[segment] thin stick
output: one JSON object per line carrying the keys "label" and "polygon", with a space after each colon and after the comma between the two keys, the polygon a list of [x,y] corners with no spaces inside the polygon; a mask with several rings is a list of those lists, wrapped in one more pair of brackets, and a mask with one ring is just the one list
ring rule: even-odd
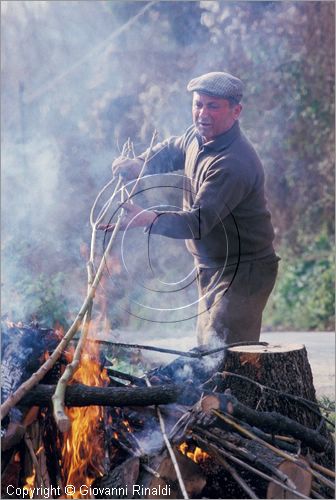
{"label": "thin stick", "polygon": [[[75,350],[72,362],[67,365],[56,386],[54,395],[52,396],[53,410],[55,421],[60,431],[64,433],[69,431],[71,424],[69,417],[65,414],[65,393],[67,385],[79,367],[81,356],[89,330],[90,323],[93,304],[93,300],[92,298],[84,319],[81,336]],[[93,269],[92,262],[89,260],[88,267],[88,291],[92,285],[93,279]]]}
{"label": "thin stick", "polygon": [[208,449],[213,449],[217,451],[221,454],[242,467],[250,471],[268,481],[278,485],[300,497],[301,498],[308,499],[310,498],[293,489],[288,486],[280,481],[264,473],[252,466],[248,464],[226,451],[220,448],[214,444],[210,444],[204,439],[198,435],[193,433],[192,436],[196,441],[203,443],[202,446],[208,447]]}
{"label": "thin stick", "polygon": [[122,379],[122,380],[126,380],[132,383],[142,385],[146,385],[145,380],[141,378],[128,374],[118,371],[112,368],[113,367],[106,366],[106,368],[111,376]]}
{"label": "thin stick", "polygon": [[313,468],[319,471],[332,478],[336,478],[336,476],[335,472],[317,463],[310,459],[308,459],[308,461],[312,468]]}
{"label": "thin stick", "polygon": [[[153,346],[138,344],[133,344],[114,342],[115,341],[102,340],[87,338],[88,341],[102,344],[111,345],[118,347],[136,349],[148,350],[156,352],[160,352],[169,354],[178,355],[184,357],[196,358],[199,359],[206,356],[225,350],[228,348],[233,347],[237,345],[245,345],[250,343],[234,343],[211,350],[202,352],[181,351],[179,350]],[[214,375],[221,375],[218,371],[218,373]],[[268,343],[261,343],[262,345],[267,344]],[[255,344],[255,342],[249,344]]]}
{"label": "thin stick", "polygon": [[142,457],[139,451],[129,448],[121,441],[114,438],[112,438],[117,444],[119,446],[122,448],[132,456],[140,459],[141,466],[148,472],[154,476],[158,479],[162,477],[159,473],[149,466],[141,462]]}
{"label": "thin stick", "polygon": [[154,145],[154,141],[156,140],[157,136],[157,132],[158,131],[154,130],[150,144],[149,148],[148,148],[146,156],[143,164],[137,179],[134,185],[131,190],[131,192],[128,199],[132,197],[142,177],[148,162],[150,156]]}
{"label": "thin stick", "polygon": [[187,357],[196,358],[201,358],[199,353],[179,351],[179,350],[157,347],[145,345],[133,344],[122,343],[110,341],[103,340],[99,340],[88,338],[88,341],[103,344],[117,346],[115,347],[148,350],[157,352],[161,352],[170,354],[174,354]]}
{"label": "thin stick", "polygon": [[[311,401],[301,397],[278,390],[262,384],[250,378],[233,372],[224,371],[220,373],[219,372],[214,375],[224,377],[228,376],[238,378],[249,382],[259,387],[261,391],[267,391],[276,393],[282,397],[283,397],[307,404],[307,406],[313,405],[314,406],[319,407],[325,410],[330,410],[320,403]],[[335,424],[324,417],[322,418],[335,427]],[[321,415],[312,408],[308,408],[313,412],[321,417]]]}
{"label": "thin stick", "polygon": [[[54,416],[57,426],[61,432],[68,432],[70,428],[71,424],[69,417],[65,414],[65,393],[67,384],[71,379],[79,367],[81,356],[89,331],[91,319],[93,303],[93,297],[92,297],[85,315],[81,335],[78,343],[76,347],[72,362],[68,364],[57,384],[55,392],[52,398]],[[89,292],[94,280],[94,272],[93,268],[94,264],[95,244],[95,238],[96,226],[94,226],[92,231],[90,257],[87,267],[88,283],[87,287]],[[121,201],[124,202],[124,190],[122,187],[121,192]],[[124,211],[122,208],[119,218],[122,218]]]}
{"label": "thin stick", "polygon": [[325,497],[321,495],[313,489],[311,489],[310,493],[312,497],[313,498],[320,499],[324,499]]}
{"label": "thin stick", "polygon": [[31,439],[26,435],[24,436],[25,443],[29,451],[34,467],[36,472],[36,476],[37,484],[42,486],[43,487],[45,486],[42,479],[42,476],[39,464],[35,453]]}
{"label": "thin stick", "polygon": [[[166,446],[174,467],[175,471],[179,484],[184,499],[189,499],[184,483],[174,452],[172,448],[166,432],[164,421],[159,406],[156,406],[156,409],[160,425],[161,430]],[[145,376],[146,382],[150,388],[151,384],[147,376]]]}
{"label": "thin stick", "polygon": [[257,499],[259,498],[246,482],[238,473],[235,468],[228,463],[223,457],[219,456],[219,454],[213,450],[213,452],[217,461],[223,466],[238,484],[247,494],[250,498]]}
{"label": "thin stick", "polygon": [[279,449],[268,443],[240,425],[232,419],[227,416],[216,410],[211,411],[219,418],[227,423],[246,436],[268,448],[278,455],[292,462],[309,471],[314,476],[320,480],[324,484],[334,489],[335,489],[335,485],[330,481],[317,472],[307,465],[305,465],[299,460],[295,457]]}
{"label": "thin stick", "polygon": [[122,186],[122,182],[121,178],[118,178],[118,181],[114,190],[110,198],[107,200],[98,214],[98,215],[95,222],[94,223],[95,228],[97,227],[99,223],[103,220],[104,217],[111,205],[114,200],[115,196],[117,195],[120,190]]}
{"label": "thin stick", "polygon": [[262,342],[246,341],[244,342],[237,342],[229,344],[207,351],[200,353],[200,357],[206,356],[212,354],[228,349],[232,347],[242,346],[253,345],[258,345],[267,346],[270,344],[267,342]]}
{"label": "thin stick", "polygon": [[266,462],[256,455],[247,450],[244,446],[241,448],[235,445],[227,440],[219,441],[219,437],[208,430],[195,426],[194,430],[198,433],[201,432],[205,436],[210,439],[214,440],[226,448],[231,452],[240,454],[243,458],[248,460],[256,465],[260,464],[263,467],[268,469],[271,473],[277,477],[282,481],[286,482],[290,488],[296,489],[296,487],[292,480],[284,473],[266,461]]}
{"label": "thin stick", "polygon": [[[95,223],[94,219],[93,218],[94,211],[99,200],[102,195],[113,183],[116,179],[117,178],[113,176],[111,180],[106,184],[103,187],[98,194],[92,206],[90,213],[90,223],[92,227]],[[112,196],[116,194],[117,190],[117,188],[115,188]],[[117,180],[120,182],[120,179]],[[109,199],[108,201],[105,203],[108,203]]]}

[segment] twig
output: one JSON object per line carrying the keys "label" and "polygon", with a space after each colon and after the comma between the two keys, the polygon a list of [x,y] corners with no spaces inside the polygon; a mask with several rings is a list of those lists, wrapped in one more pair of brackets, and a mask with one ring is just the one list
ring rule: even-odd
{"label": "twig", "polygon": [[116,179],[115,177],[111,177],[113,178],[101,189],[93,203],[90,213],[90,223],[92,227],[97,223],[99,218],[107,203],[108,203],[113,199],[117,192],[120,186],[121,182],[122,181],[118,178],[116,187],[115,188],[113,193],[109,199],[105,204],[97,218],[95,222],[93,216],[94,215],[94,211],[100,198],[105,191],[111,186]]}
{"label": "twig", "polygon": [[[202,352],[182,351],[179,350],[153,346],[137,344],[133,344],[123,343],[105,340],[101,340],[88,338],[87,341],[101,344],[112,345],[118,347],[124,348],[148,350],[156,352],[160,352],[170,354],[199,359],[206,356],[228,349],[228,348],[240,345],[256,344],[255,342],[243,342],[228,344],[224,346],[214,349]],[[267,345],[269,344],[264,342],[258,344]],[[218,373],[214,375],[221,375],[218,371]]]}
{"label": "twig", "polygon": [[291,488],[295,489],[296,487],[292,480],[283,472],[275,467],[269,462],[264,460],[250,451],[248,451],[245,446],[239,447],[235,445],[226,439],[222,440],[218,442],[219,437],[208,430],[195,426],[194,430],[198,433],[201,433],[208,438],[214,440],[219,444],[220,444],[226,448],[231,452],[237,453],[254,464],[255,465],[260,465],[268,470],[279,479],[287,484]]}
{"label": "twig", "polygon": [[233,478],[238,484],[247,494],[250,498],[257,499],[259,498],[246,482],[238,473],[234,467],[232,466],[222,457],[214,450],[213,449],[213,453],[215,457],[215,458]]}
{"label": "twig", "polygon": [[142,455],[136,450],[129,448],[121,441],[114,438],[112,438],[116,443],[119,446],[132,456],[140,459],[141,466],[148,472],[157,478],[161,478],[162,477],[159,473],[149,466],[141,461]]}
{"label": "twig", "polygon": [[245,341],[243,342],[238,342],[227,344],[223,346],[207,351],[200,353],[200,357],[201,357],[216,353],[229,348],[241,346],[256,345],[268,346],[270,344],[267,342],[259,342],[249,341]]}
{"label": "twig", "polygon": [[39,464],[35,453],[31,439],[26,434],[24,439],[32,460],[33,465],[35,469],[36,475],[37,484],[42,486],[43,487],[45,486],[43,482],[42,476]]}
{"label": "twig", "polygon": [[317,463],[310,459],[308,459],[308,461],[311,467],[319,471],[332,478],[336,478],[336,476],[335,472]]}
{"label": "twig", "polygon": [[302,494],[296,490],[291,488],[286,484],[264,473],[252,466],[248,464],[226,451],[220,448],[214,444],[210,444],[200,436],[194,433],[193,432],[192,436],[196,441],[201,442],[203,447],[208,447],[209,449],[213,449],[217,451],[224,456],[234,462],[238,464],[242,467],[250,471],[268,481],[276,484],[296,495],[301,498],[308,499],[310,498]]}
{"label": "twig", "polygon": [[[67,385],[79,367],[81,356],[89,330],[90,323],[93,304],[93,297],[90,302],[84,319],[81,336],[74,353],[72,361],[66,367],[56,386],[56,390],[52,398],[53,410],[55,421],[60,431],[64,433],[69,431],[71,424],[69,417],[65,414],[65,393]],[[91,260],[90,260],[87,267],[88,271],[88,292],[92,285],[94,277],[93,272],[93,266]]]}
{"label": "twig", "polygon": [[[160,409],[158,405],[156,408],[161,430],[166,446],[174,467],[181,491],[184,499],[189,499],[179,467],[173,450],[171,446],[170,442],[166,433],[164,421]],[[150,388],[151,384],[147,376],[145,376],[146,382]]]}
{"label": "twig", "polygon": [[310,492],[310,493],[312,497],[313,498],[320,499],[324,499],[325,497],[321,495],[312,488]]}
{"label": "twig", "polygon": [[128,374],[118,371],[108,366],[106,368],[111,376],[122,379],[122,380],[126,380],[132,383],[142,385],[146,385],[146,383],[144,379]]}
{"label": "twig", "polygon": [[[309,406],[313,406],[319,407],[325,410],[328,410],[328,408],[318,402],[314,402],[306,399],[302,397],[287,393],[270,387],[262,384],[250,378],[233,372],[224,371],[220,373],[218,372],[213,376],[219,376],[224,378],[227,376],[233,377],[250,382],[259,387],[261,391],[265,391],[264,390],[275,393],[282,397],[295,400],[295,401],[304,403],[307,407],[308,405],[310,410],[316,414],[321,417],[321,414]],[[330,421],[323,417],[326,421],[335,427],[335,424],[331,421]]]}
{"label": "twig", "polygon": [[154,143],[157,137],[157,130],[154,130],[150,144],[150,145],[147,151],[145,159],[137,179],[131,190],[130,194],[127,201],[132,197],[143,175],[145,170],[154,145]]}
{"label": "twig", "polygon": [[174,354],[187,357],[196,358],[201,358],[199,353],[179,351],[179,350],[164,348],[145,345],[133,344],[122,343],[110,341],[103,340],[99,340],[88,338],[88,341],[101,344],[112,345],[117,347],[126,348],[137,349],[148,350],[157,352],[161,352],[170,354]]}

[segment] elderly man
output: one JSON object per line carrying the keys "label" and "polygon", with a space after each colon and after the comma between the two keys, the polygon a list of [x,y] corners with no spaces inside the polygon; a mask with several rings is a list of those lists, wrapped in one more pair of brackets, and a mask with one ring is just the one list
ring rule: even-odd
{"label": "elderly man", "polygon": [[[172,212],[144,211],[133,205],[126,205],[127,215],[124,226],[146,226],[151,234],[160,234],[168,237],[185,239],[187,247],[194,259],[197,270],[199,301],[197,332],[199,344],[208,344],[259,340],[263,311],[276,279],[279,258],[275,254],[272,243],[274,235],[270,214],[266,207],[264,192],[264,171],[256,152],[240,128],[238,120],[242,109],[243,83],[237,78],[225,72],[212,72],[191,80],[187,88],[193,95],[192,113],[193,125],[181,137],[173,137],[154,147],[147,165],[146,174],[166,173],[184,168],[183,210]],[[134,160],[118,158],[112,165],[113,172],[129,179],[137,177],[145,159],[145,153]],[[109,225],[100,229],[112,229]]]}

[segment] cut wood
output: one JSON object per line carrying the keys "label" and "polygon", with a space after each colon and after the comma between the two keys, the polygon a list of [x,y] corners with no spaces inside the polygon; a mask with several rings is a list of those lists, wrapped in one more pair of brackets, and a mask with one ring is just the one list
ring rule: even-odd
{"label": "cut wood", "polygon": [[109,499],[132,498],[133,494],[133,485],[136,484],[139,474],[140,459],[136,457],[125,460],[123,463],[116,467],[107,474],[95,480],[91,486],[93,491],[99,494],[94,496],[97,498]]}
{"label": "cut wood", "polygon": [[[140,476],[138,482],[144,488],[150,488],[152,494],[146,493],[142,498],[163,498],[182,499],[183,497],[179,487],[174,466],[166,450],[155,456],[149,464],[160,474],[160,478],[155,477],[145,471]],[[190,498],[199,498],[202,491],[206,484],[206,479],[199,465],[195,463],[180,453],[178,449],[174,448],[176,459],[183,478],[187,493]],[[155,491],[161,491],[160,495],[155,495]],[[140,496],[135,495],[135,498],[140,498]],[[163,487],[168,489],[162,491]]]}

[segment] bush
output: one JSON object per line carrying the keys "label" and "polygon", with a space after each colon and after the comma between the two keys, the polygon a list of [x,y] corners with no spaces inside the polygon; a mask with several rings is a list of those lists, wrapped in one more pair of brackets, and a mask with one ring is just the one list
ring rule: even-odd
{"label": "bush", "polygon": [[[293,256],[286,250],[279,252],[282,257],[280,264],[278,280],[265,312],[263,325],[265,329],[314,330],[332,330],[334,325],[334,259],[330,252],[329,245],[324,238],[320,236],[309,251],[300,257]],[[324,253],[321,253],[321,246],[325,246]]]}

